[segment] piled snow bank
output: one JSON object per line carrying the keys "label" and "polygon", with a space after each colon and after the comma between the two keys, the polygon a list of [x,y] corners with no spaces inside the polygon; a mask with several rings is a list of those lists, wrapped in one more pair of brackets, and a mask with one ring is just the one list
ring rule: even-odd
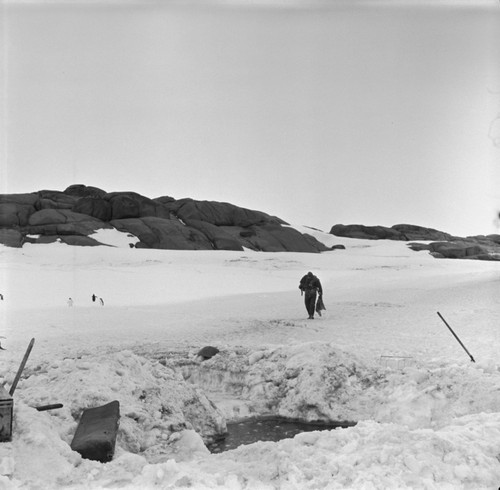
{"label": "piled snow bank", "polygon": [[[59,360],[45,361],[26,370],[16,392],[14,442],[0,445],[0,468],[6,468],[1,471],[15,479],[36,482],[46,470],[46,462],[53,459],[60,462],[56,473],[63,475],[70,472],[81,462],[81,458],[69,448],[78,420],[83,409],[102,405],[116,399],[120,402],[121,416],[117,444],[121,451],[140,454],[148,461],[166,460],[170,457],[175,457],[186,443],[185,431],[195,431],[195,445],[207,451],[201,439],[209,441],[226,431],[225,419],[218,410],[197,387],[186,383],[180,375],[162,365],[137,356],[128,351],[103,355],[87,355]],[[56,403],[64,403],[62,409],[39,413],[31,407]],[[40,461],[28,464],[26,458],[35,457],[34,451],[38,452]],[[11,463],[12,451],[16,455]],[[4,381],[11,384],[10,377]],[[53,455],[59,453],[59,459]]]}
{"label": "piled snow bank", "polygon": [[497,395],[500,381],[500,372],[493,366],[448,364],[439,366],[419,365],[396,369],[363,362],[351,353],[344,352],[329,343],[311,342],[305,344],[253,350],[245,349],[222,349],[215,357],[200,364],[170,355],[166,363],[172,367],[178,366],[186,380],[203,387],[207,394],[214,399],[229,421],[253,415],[277,415],[307,421],[349,421],[372,420],[384,423],[395,423],[412,428],[442,427],[457,417],[480,412],[500,412],[500,400]]}
{"label": "piled snow bank", "polygon": [[[6,489],[24,486],[44,488],[139,488],[172,487],[256,489],[359,488],[493,488],[500,480],[500,402],[495,398],[500,376],[497,368],[484,366],[465,367],[460,365],[418,366],[397,371],[367,364],[327,343],[313,342],[276,348],[246,349],[223,349],[211,359],[200,363],[189,360],[185,352],[176,359],[171,353],[163,365],[128,352],[100,354],[80,354],[60,360],[43,360],[27,368],[17,390],[13,442],[0,444],[0,482]],[[301,434],[278,443],[260,442],[218,455],[210,455],[202,439],[225,431],[224,416],[197,387],[186,382],[174,367],[202,385],[209,397],[218,390],[225,391],[228,399],[241,397],[253,413],[271,413],[309,420],[320,418],[362,420],[355,428]],[[122,414],[115,458],[106,464],[83,459],[69,447],[81,409],[109,402],[112,398],[120,401]],[[29,407],[63,401],[64,409],[40,413]]]}
{"label": "piled snow bank", "polygon": [[224,350],[209,360],[201,363],[189,363],[184,360],[175,360],[170,356],[166,363],[173,367],[177,364],[182,366],[182,372],[186,379],[203,387],[208,392],[215,391],[227,393],[233,397],[247,401],[247,409],[242,413],[241,404],[221,403],[221,408],[228,419],[236,419],[246,414],[275,415],[307,421],[351,421],[366,417],[366,411],[352,405],[350,400],[359,398],[361,391],[377,381],[377,373],[368,369],[364,364],[351,355],[337,349],[330,344],[318,342],[311,342],[306,344],[265,349],[253,351],[248,349]]}
{"label": "piled snow bank", "polygon": [[[359,489],[416,488],[463,489],[496,488],[500,479],[500,466],[497,459],[500,449],[500,414],[483,414],[478,416],[466,416],[437,431],[426,429],[412,429],[394,424],[383,424],[367,421],[351,428],[317,432],[307,432],[276,443],[264,442],[238,448],[217,456],[218,460],[237,475],[238,484],[230,488],[333,489]],[[224,477],[219,464],[217,474],[206,461],[202,468],[213,475],[211,479],[204,475],[202,480],[192,477],[192,484],[197,488],[217,488],[214,481],[217,476],[220,482]],[[266,482],[260,486],[254,482]]]}
{"label": "piled snow bank", "polygon": [[[27,472],[24,484],[36,483],[41,488],[71,488],[75,489],[102,488],[146,489],[161,488],[232,489],[289,489],[406,488],[473,489],[496,488],[500,479],[500,467],[496,456],[500,450],[500,414],[483,414],[464,417],[437,431],[426,429],[411,429],[394,424],[380,424],[368,421],[348,429],[304,433],[276,443],[266,442],[257,443],[217,455],[211,455],[201,450],[191,432],[183,432],[183,450],[191,452],[189,461],[177,459],[149,465],[144,457],[122,452],[111,462],[106,464],[83,460],[73,466],[63,455],[65,450],[57,446],[51,449],[52,438],[39,443],[52,432],[37,423],[38,441],[31,439],[32,449],[28,448],[25,438],[23,449],[38,459],[37,465],[46,465],[38,480],[33,478],[33,470]],[[4,478],[5,488],[15,488],[14,483]]]}
{"label": "piled snow bank", "polygon": [[462,364],[451,363],[438,366],[427,365],[412,367],[399,371],[387,371],[384,382],[372,388],[364,395],[370,398],[373,410],[371,419],[383,422],[391,422],[414,428],[428,428],[443,427],[454,419],[468,414],[493,413],[500,413],[500,400],[498,396],[498,387],[500,383],[500,373],[497,367],[487,365],[466,363]]}

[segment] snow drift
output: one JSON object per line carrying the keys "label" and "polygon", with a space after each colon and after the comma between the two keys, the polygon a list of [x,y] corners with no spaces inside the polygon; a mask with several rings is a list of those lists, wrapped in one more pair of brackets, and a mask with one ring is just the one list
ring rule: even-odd
{"label": "snow drift", "polygon": [[[0,277],[2,330],[2,381],[9,387],[31,336],[37,341],[15,394],[13,441],[0,444],[0,482],[4,488],[223,488],[246,489],[367,488],[497,488],[500,483],[500,372],[497,359],[499,310],[497,296],[499,266],[497,262],[436,261],[425,252],[413,252],[400,242],[341,239],[346,248],[320,254],[144,250],[128,248],[128,238],[112,232],[107,247],[79,248],[62,244],[26,245],[21,249],[0,248],[2,273]],[[205,444],[224,433],[227,421],[269,413],[306,420],[346,420],[358,422],[351,428],[304,433],[278,442],[259,442],[220,454],[210,454]],[[83,459],[69,447],[81,410],[115,399],[120,401],[122,415],[114,460],[106,464]],[[324,316],[308,322],[297,285],[305,271],[312,270],[322,279],[327,309]],[[439,309],[456,329],[478,362],[472,363],[435,314]],[[203,345],[216,345],[220,353],[201,363],[195,355]],[[34,406],[60,401],[64,408],[40,413]],[[329,247],[340,239],[315,232]],[[91,301],[92,294],[105,298],[105,307]],[[410,360],[402,364],[385,361],[398,358]],[[67,307],[68,296],[75,302]]]}

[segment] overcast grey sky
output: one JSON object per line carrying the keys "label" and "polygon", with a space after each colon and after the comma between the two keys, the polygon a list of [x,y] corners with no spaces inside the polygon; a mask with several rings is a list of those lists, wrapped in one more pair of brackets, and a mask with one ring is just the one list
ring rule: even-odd
{"label": "overcast grey sky", "polygon": [[3,5],[3,90],[5,107],[2,118],[2,142],[1,193],[12,193],[51,189],[62,190],[77,182],[111,191],[132,190],[152,198],[163,195],[229,202],[276,215],[294,224],[304,224],[328,231],[334,223],[354,223],[391,225],[403,222],[433,227],[457,234],[499,233],[495,218],[500,208],[500,148],[491,140],[499,135],[497,121],[500,111],[500,1],[420,2],[400,1],[209,1],[96,1],[86,2],[7,1]]}

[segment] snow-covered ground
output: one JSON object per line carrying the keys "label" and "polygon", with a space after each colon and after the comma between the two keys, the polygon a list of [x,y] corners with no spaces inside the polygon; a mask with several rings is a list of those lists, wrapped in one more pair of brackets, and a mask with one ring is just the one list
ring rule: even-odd
{"label": "snow-covered ground", "polygon": [[[500,485],[500,370],[498,361],[500,313],[500,264],[496,262],[433,259],[427,252],[413,252],[402,242],[344,239],[303,228],[328,245],[344,244],[347,248],[318,254],[208,251],[167,251],[129,248],[132,237],[101,229],[97,238],[111,246],[72,247],[61,244],[25,245],[21,250],[1,247],[0,310],[2,343],[0,381],[10,386],[31,337],[36,342],[14,396],[13,442],[0,443],[0,488],[75,489],[115,488],[352,489],[426,488],[433,489],[497,489]],[[227,421],[258,414],[273,414],[310,420],[345,420],[359,422],[352,428],[306,433],[278,442],[259,442],[220,454],[211,454],[204,443],[224,431]],[[82,409],[119,399],[121,415],[115,458],[106,464],[83,459],[69,447]],[[308,321],[297,282],[310,269],[322,280],[326,313]],[[205,345],[217,346],[221,353],[200,364],[195,353]],[[474,364],[437,315],[440,311],[476,360]],[[33,406],[62,402],[64,408],[40,413]],[[105,302],[91,302],[92,293]]]}

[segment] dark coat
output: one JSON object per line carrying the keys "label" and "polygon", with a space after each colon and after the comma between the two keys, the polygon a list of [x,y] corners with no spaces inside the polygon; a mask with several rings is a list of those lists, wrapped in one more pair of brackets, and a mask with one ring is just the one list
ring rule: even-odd
{"label": "dark coat", "polygon": [[312,275],[306,274],[301,280],[299,286],[299,290],[306,292],[314,292],[318,291],[321,296],[323,292],[322,287],[320,280],[315,275],[311,274]]}

